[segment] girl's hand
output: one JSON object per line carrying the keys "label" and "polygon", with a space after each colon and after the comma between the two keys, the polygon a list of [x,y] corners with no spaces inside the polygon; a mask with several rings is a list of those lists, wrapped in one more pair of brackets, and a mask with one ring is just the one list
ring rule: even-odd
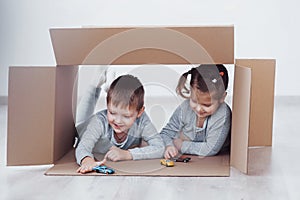
{"label": "girl's hand", "polygon": [[128,160],[132,160],[133,159],[131,154],[128,150],[124,150],[119,148],[115,146],[112,146],[108,152],[106,154],[104,158],[104,160],[108,159],[112,161]]}
{"label": "girl's hand", "polygon": [[164,155],[165,159],[169,159],[173,157],[177,157],[176,156],[178,153],[178,151],[176,147],[174,146],[170,146],[172,145],[168,146],[167,145]]}
{"label": "girl's hand", "polygon": [[91,172],[93,171],[93,167],[98,166],[104,164],[105,160],[104,158],[104,160],[100,162],[97,162],[93,159],[95,158],[88,157],[86,157],[82,160],[81,165],[77,170],[78,173],[82,173],[82,174],[86,173]]}

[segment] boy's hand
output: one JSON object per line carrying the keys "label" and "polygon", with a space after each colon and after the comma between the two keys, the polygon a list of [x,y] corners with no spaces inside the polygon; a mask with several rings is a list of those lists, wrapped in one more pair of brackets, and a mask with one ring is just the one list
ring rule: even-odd
{"label": "boy's hand", "polygon": [[88,157],[84,157],[86,158],[82,159],[81,165],[77,170],[78,173],[83,173],[81,174],[87,173],[93,171],[93,167],[98,166],[104,164],[105,160],[104,158],[104,160],[100,162],[97,162],[93,159],[95,158]]}
{"label": "boy's hand", "polygon": [[123,150],[115,146],[112,146],[108,152],[106,154],[104,158],[105,159],[103,160],[108,159],[112,161],[128,160],[132,160],[133,159],[131,153],[127,150]]}
{"label": "boy's hand", "polygon": [[171,145],[169,146],[167,146],[164,154],[165,159],[169,159],[173,157],[177,157],[176,156],[178,153],[178,151],[176,147]]}

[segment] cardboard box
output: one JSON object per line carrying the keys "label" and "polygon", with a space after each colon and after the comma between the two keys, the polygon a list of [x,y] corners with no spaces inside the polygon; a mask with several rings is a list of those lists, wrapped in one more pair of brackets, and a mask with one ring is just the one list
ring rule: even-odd
{"label": "cardboard box", "polygon": [[[9,74],[8,121],[7,154],[7,165],[24,165],[62,163],[61,158],[72,150],[72,146],[75,134],[73,109],[76,102],[72,102],[73,96],[76,92],[77,81],[76,76],[78,65],[113,65],[164,64],[191,64],[212,63],[235,64],[233,102],[232,110],[233,114],[231,140],[230,166],[225,165],[228,169],[223,175],[229,175],[229,167],[232,166],[245,173],[248,171],[248,158],[250,146],[272,146],[275,63],[274,59],[234,59],[234,26],[218,26],[216,27],[158,27],[94,28],[51,29],[50,32],[57,65],[56,67],[10,67]],[[209,162],[204,167],[212,168]],[[204,175],[215,175],[214,173],[208,174],[204,171]]]}

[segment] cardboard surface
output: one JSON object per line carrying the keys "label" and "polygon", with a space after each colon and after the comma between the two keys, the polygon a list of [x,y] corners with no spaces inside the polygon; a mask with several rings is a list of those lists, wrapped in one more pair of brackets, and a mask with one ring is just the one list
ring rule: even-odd
{"label": "cardboard surface", "polygon": [[56,87],[55,110],[55,121],[54,144],[54,161],[56,161],[66,154],[72,147],[74,143],[75,134],[76,132],[74,116],[74,112],[76,108],[77,100],[77,78],[76,80],[78,70],[78,66],[67,66],[63,68],[56,68]]}
{"label": "cardboard surface", "polygon": [[234,26],[221,26],[219,27],[131,27],[125,28],[93,28],[51,29],[50,33],[57,64],[58,66],[69,65],[78,65],[83,64],[87,65],[100,64],[119,64],[123,65],[138,64],[164,64],[219,63],[229,64],[234,62]]}
{"label": "cardboard surface", "polygon": [[245,67],[235,66],[235,72],[234,87],[233,96],[232,117],[231,140],[231,151],[230,164],[241,171],[247,174],[248,166],[248,136],[249,128],[250,110],[251,88],[251,69]]}
{"label": "cardboard surface", "polygon": [[275,73],[275,69],[276,61],[273,59],[237,59],[236,62],[237,65],[244,66],[251,68],[252,73],[251,84],[251,110],[249,132],[249,146],[272,146],[273,115],[274,105],[274,91]]}
{"label": "cardboard surface", "polygon": [[8,116],[7,156],[7,165],[21,165],[44,164],[51,164],[62,157],[67,152],[71,149],[73,144],[76,130],[74,125],[72,104],[73,102],[73,95],[76,95],[76,89],[73,89],[76,84],[77,67],[71,66],[62,68],[52,67],[9,67],[9,93]]}
{"label": "cardboard surface", "polygon": [[8,118],[7,153],[7,165],[21,165],[42,164],[46,164],[53,163],[53,142],[54,125],[55,91],[55,67],[9,67],[9,84],[8,107]]}
{"label": "cardboard surface", "polygon": [[[186,163],[176,162],[174,167],[166,167],[160,164],[160,159],[147,160],[131,161],[126,161],[114,162],[108,161],[106,164],[107,166],[112,168],[115,170],[115,174],[110,175],[113,176],[197,176],[230,176],[229,155],[227,154],[225,155],[221,155],[210,157],[189,156],[192,158],[190,162]],[[85,174],[80,174],[76,172],[76,171],[79,166],[76,164],[74,155],[75,155],[73,150],[60,160],[51,168],[44,175],[65,176],[63,175],[70,176],[94,176],[98,175],[102,176],[106,174],[103,174],[94,172]],[[103,155],[98,154],[96,157],[100,161],[103,157]]]}

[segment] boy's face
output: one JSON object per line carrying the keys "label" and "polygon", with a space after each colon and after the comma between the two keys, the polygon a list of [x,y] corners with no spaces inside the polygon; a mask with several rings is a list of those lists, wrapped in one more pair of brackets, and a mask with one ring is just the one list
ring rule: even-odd
{"label": "boy's face", "polygon": [[224,102],[224,99],[226,95],[225,93],[223,98],[219,99],[211,98],[215,95],[210,95],[210,93],[208,92],[202,92],[199,90],[195,89],[191,89],[190,105],[192,109],[197,115],[200,118],[205,118],[213,114],[218,108],[220,104]]}
{"label": "boy's face", "polygon": [[144,108],[142,108],[139,112],[134,109],[129,109],[129,107],[125,108],[121,106],[115,106],[110,103],[109,104],[107,108],[108,112],[107,113],[108,121],[111,126],[115,132],[116,133],[126,132],[127,133],[130,128],[133,124],[137,118],[141,116],[144,110]]}

